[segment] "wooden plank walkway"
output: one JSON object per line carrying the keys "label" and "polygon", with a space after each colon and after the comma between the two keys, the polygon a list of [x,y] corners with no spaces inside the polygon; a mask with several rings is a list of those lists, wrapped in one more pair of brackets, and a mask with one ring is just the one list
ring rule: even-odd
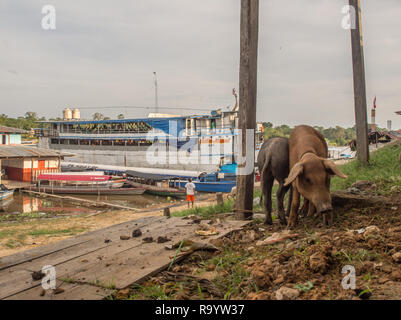
{"label": "wooden plank walkway", "polygon": [[[61,241],[8,256],[0,258],[0,299],[32,299],[36,300],[57,299],[102,299],[108,296],[114,288],[122,289],[134,283],[139,283],[147,277],[164,269],[171,263],[176,250],[166,250],[165,246],[187,239],[204,242],[223,236],[232,231],[242,227],[250,221],[225,220],[220,224],[215,226],[219,234],[211,237],[203,238],[193,232],[199,227],[189,219],[160,217],[144,217],[138,219],[108,227]],[[41,280],[36,281],[32,280],[32,271],[40,271],[44,265],[53,265],[56,271],[57,285],[65,291],[55,296],[49,292],[42,296]],[[141,228],[142,236],[121,241],[120,236],[124,235],[131,236],[132,231],[137,228]],[[172,240],[165,243],[157,243],[156,239],[160,236],[165,236]],[[154,242],[148,243],[143,242],[143,237],[153,237]]]}
{"label": "wooden plank walkway", "polygon": [[49,197],[58,199],[63,200],[67,200],[73,203],[77,203],[80,205],[86,205],[92,207],[109,207],[115,209],[123,210],[136,211],[141,211],[138,209],[134,208],[110,203],[101,201],[97,201],[86,199],[69,196],[62,196],[54,194],[32,191],[28,189],[24,189],[20,191],[30,194],[41,197]]}

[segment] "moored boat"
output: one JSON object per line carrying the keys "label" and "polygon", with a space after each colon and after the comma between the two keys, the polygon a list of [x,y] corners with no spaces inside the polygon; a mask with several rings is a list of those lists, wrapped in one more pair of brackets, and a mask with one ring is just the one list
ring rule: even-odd
{"label": "moored boat", "polygon": [[164,174],[148,173],[140,172],[132,170],[127,170],[126,174],[131,177],[127,180],[127,184],[138,187],[145,188],[146,192],[150,194],[161,196],[182,197],[186,197],[186,192],[184,188],[178,187],[170,187],[169,183],[171,179],[178,179],[177,177],[169,174]]}
{"label": "moored boat", "polygon": [[42,174],[38,176],[38,182],[36,186],[29,187],[28,189],[33,191],[57,194],[75,194],[98,195],[123,195],[144,194],[145,189],[136,187],[128,188],[122,188],[126,181],[126,179],[115,179],[111,176],[106,175],[70,174]]}
{"label": "moored boat", "polygon": [[155,195],[160,196],[181,197],[185,197],[186,193],[185,189],[181,188],[162,187],[136,182],[131,180],[127,180],[126,183],[132,186],[141,188],[145,189],[145,192]]}
{"label": "moored boat", "polygon": [[[199,176],[199,178],[192,181],[195,185],[195,190],[199,192],[219,192],[230,193],[235,185],[236,187],[236,174],[232,172],[228,171],[227,172],[223,171],[217,171],[217,172],[206,174]],[[178,180],[170,181],[170,187],[181,187],[185,188],[187,181]]]}
{"label": "moored boat", "polygon": [[54,194],[73,194],[96,195],[139,195],[144,193],[146,189],[137,187],[127,188],[123,188],[97,187],[93,187],[75,186],[77,187],[69,186],[53,186],[48,185],[44,186],[37,186],[26,188],[33,191]]}
{"label": "moored boat", "polygon": [[[195,190],[199,192],[212,192],[210,193],[217,192],[229,193],[231,192],[233,187],[236,186],[236,181],[217,181],[213,182],[209,181],[204,181],[195,180],[191,181],[195,184]],[[170,181],[170,186],[174,187],[178,186],[184,188],[187,182],[188,181]]]}
{"label": "moored boat", "polygon": [[126,179],[122,179],[119,177],[114,177],[109,175],[99,174],[90,174],[84,173],[80,174],[75,172],[70,174],[64,173],[58,173],[40,174],[37,180],[42,181],[56,182],[61,183],[67,186],[99,186],[115,188],[121,188],[124,184]]}

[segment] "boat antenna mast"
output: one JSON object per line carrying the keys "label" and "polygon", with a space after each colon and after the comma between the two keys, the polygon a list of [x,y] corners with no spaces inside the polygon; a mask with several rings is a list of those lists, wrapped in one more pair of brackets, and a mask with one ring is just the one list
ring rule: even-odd
{"label": "boat antenna mast", "polygon": [[156,72],[153,72],[154,76],[154,80],[155,92],[155,113],[158,113],[159,109],[158,111],[158,91],[157,80],[157,76]]}

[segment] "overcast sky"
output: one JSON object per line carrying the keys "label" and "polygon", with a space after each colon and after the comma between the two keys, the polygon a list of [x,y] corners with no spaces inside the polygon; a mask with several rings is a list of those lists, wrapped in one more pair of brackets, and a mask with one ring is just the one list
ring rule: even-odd
{"label": "overcast sky", "polygon": [[[151,109],[100,109],[107,106],[127,106],[154,107],[153,71],[157,71],[159,88],[159,106],[187,108],[182,110],[160,110],[172,113],[203,113],[188,108],[202,108],[206,110],[234,105],[231,89],[238,88],[240,0],[120,0],[116,1],[98,0],[69,1],[65,0],[0,0],[0,112],[13,116],[23,115],[27,111],[34,111],[47,117],[61,116],[63,107],[99,107],[99,109],[81,109],[82,117],[89,118],[96,110],[112,117],[124,112],[127,117],[145,116]],[[260,0],[257,120],[280,124],[305,124],[329,126],[350,126],[354,124],[352,71],[350,41],[350,32],[341,28],[342,8],[348,0]],[[401,128],[401,116],[394,115],[394,111],[401,110],[401,0],[362,0],[362,10],[368,105],[369,111],[377,94],[377,123],[384,128],[388,119],[393,119],[393,128]],[[51,4],[56,8],[56,30],[42,30],[42,5]]]}

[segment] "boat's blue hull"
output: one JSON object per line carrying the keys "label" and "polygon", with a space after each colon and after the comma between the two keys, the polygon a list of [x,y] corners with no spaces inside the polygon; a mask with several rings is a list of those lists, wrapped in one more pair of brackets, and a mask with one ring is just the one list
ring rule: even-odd
{"label": "boat's blue hull", "polygon": [[[226,181],[208,182],[192,181],[195,185],[195,190],[199,192],[219,192],[230,193],[233,187],[236,186],[236,181]],[[181,181],[178,183],[179,182],[170,182],[171,187],[172,186],[178,186],[180,183],[180,187],[185,188],[185,183],[186,185],[187,181]]]}
{"label": "boat's blue hull", "polygon": [[12,196],[14,191],[15,190],[9,190],[5,191],[0,191],[0,201],[4,199],[6,199]]}

